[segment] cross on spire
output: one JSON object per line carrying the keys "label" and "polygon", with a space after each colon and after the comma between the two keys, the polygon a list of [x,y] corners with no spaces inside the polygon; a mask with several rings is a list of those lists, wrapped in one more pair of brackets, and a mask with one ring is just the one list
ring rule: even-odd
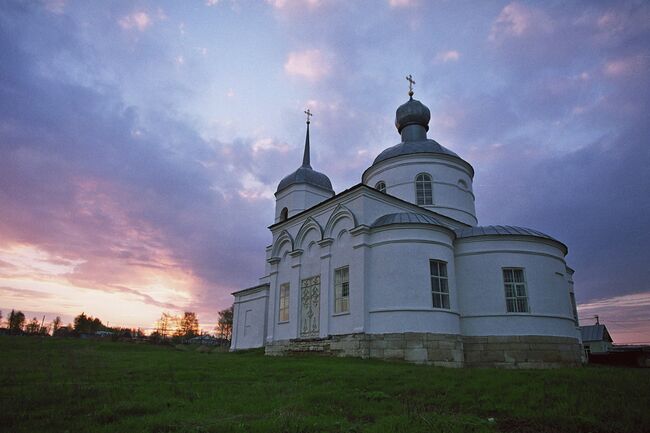
{"label": "cross on spire", "polygon": [[413,85],[417,83],[413,80],[411,73],[407,77],[406,75],[406,79],[409,83],[409,91],[408,93],[411,99],[414,93],[413,90]]}
{"label": "cross on spire", "polygon": [[314,115],[311,113],[309,107],[308,109],[303,112],[307,115],[307,119],[306,123],[309,124],[310,124],[310,117]]}

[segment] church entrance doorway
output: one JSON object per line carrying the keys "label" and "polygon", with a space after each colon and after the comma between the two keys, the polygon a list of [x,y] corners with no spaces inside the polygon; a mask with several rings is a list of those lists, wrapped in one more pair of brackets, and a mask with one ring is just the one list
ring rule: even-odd
{"label": "church entrance doorway", "polygon": [[320,275],[311,277],[301,280],[301,317],[300,338],[313,338],[319,336],[320,286]]}

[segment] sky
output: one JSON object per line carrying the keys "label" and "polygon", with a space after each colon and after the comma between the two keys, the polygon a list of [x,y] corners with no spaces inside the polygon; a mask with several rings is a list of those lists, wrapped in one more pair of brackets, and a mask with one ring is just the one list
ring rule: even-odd
{"label": "sky", "polygon": [[535,228],[563,241],[569,248],[567,262],[573,269],[581,323],[592,324],[597,314],[618,343],[650,343],[650,2],[573,2],[388,0],[362,1],[315,0],[99,1],[6,1],[0,2],[0,309],[6,318],[12,307],[49,321],[59,314],[66,323],[82,311],[115,325],[151,328],[162,312],[195,311],[204,330],[213,327],[219,310],[232,305],[232,291],[252,286],[264,272],[265,247],[271,242],[275,190],[280,179],[301,165],[307,107],[314,113],[311,126],[312,167],[329,176],[337,193],[361,181],[361,174],[382,150],[400,142],[394,123],[395,109],[408,99],[408,73],[416,79],[415,96],[432,110],[429,136],[461,156],[475,167],[474,187],[479,224],[508,224]]}

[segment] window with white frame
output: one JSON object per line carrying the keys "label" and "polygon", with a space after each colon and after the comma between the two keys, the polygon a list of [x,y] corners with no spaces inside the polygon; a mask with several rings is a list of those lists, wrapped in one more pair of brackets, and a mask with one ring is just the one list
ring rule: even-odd
{"label": "window with white frame", "polygon": [[341,268],[336,269],[334,273],[335,302],[335,306],[334,310],[335,314],[349,312],[349,267],[346,266]]}
{"label": "window with white frame", "polygon": [[376,189],[381,192],[386,192],[386,185],[384,181],[380,181],[376,183],[375,188]]}
{"label": "window with white frame", "polygon": [[449,299],[448,276],[447,271],[447,263],[442,261],[434,260],[430,260],[430,267],[431,281],[433,305],[434,308],[441,308],[448,309],[450,308]]}
{"label": "window with white frame", "polygon": [[289,305],[290,285],[289,283],[285,283],[280,286],[279,303],[279,322],[285,322],[289,321]]}
{"label": "window with white frame", "polygon": [[526,282],[525,283],[524,269],[518,268],[503,268],[503,274],[507,311],[508,312],[529,312],[527,297]]}
{"label": "window with white frame", "polygon": [[432,179],[430,175],[426,173],[421,173],[416,176],[415,184],[416,190],[416,205],[429,205],[433,204],[432,195]]}

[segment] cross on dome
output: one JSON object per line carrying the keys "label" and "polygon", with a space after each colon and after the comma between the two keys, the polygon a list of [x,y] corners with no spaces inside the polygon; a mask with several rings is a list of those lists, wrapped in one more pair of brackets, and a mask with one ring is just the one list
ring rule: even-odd
{"label": "cross on dome", "polygon": [[410,97],[412,97],[414,93],[413,90],[413,85],[417,83],[413,80],[411,73],[410,75],[406,76],[406,79],[409,83],[409,91],[408,93]]}
{"label": "cross on dome", "polygon": [[314,115],[311,113],[309,107],[308,109],[303,112],[307,115],[307,119],[306,123],[309,124],[310,124],[310,117]]}

